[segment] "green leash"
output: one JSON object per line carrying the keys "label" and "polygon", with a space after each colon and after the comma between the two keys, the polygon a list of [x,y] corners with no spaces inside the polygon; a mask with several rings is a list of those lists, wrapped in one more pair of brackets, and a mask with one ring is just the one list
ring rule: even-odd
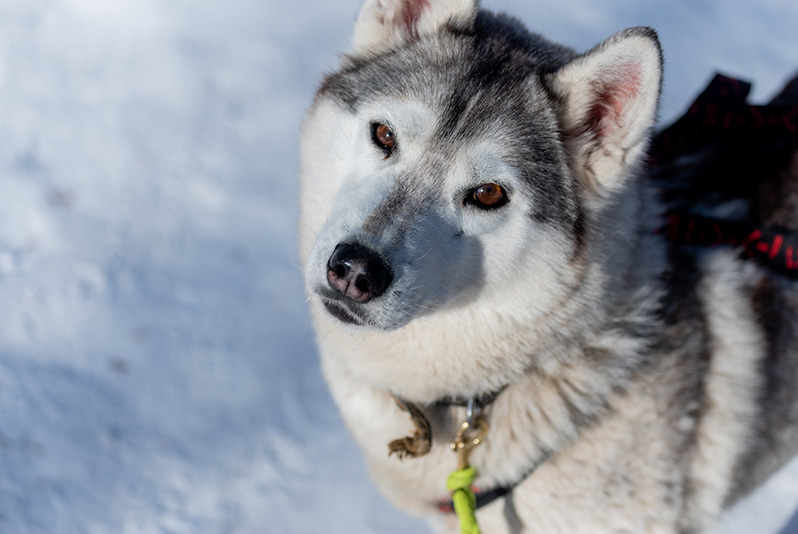
{"label": "green leash", "polygon": [[452,493],[453,506],[460,523],[461,534],[482,534],[475,517],[476,508],[476,497],[471,487],[477,476],[476,469],[468,464],[468,460],[471,450],[482,442],[487,434],[488,427],[484,420],[477,417],[474,429],[468,420],[462,423],[450,448],[458,454],[458,469],[451,474],[447,481],[447,487]]}
{"label": "green leash", "polygon": [[460,521],[461,534],[482,534],[475,517],[476,507],[476,497],[471,487],[476,477],[476,468],[469,466],[455,471],[449,476],[447,482],[447,488],[454,493],[451,494],[455,513]]}

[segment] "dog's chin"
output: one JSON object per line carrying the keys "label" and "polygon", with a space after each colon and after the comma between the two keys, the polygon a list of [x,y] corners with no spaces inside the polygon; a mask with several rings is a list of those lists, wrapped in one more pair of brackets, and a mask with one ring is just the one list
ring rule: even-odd
{"label": "dog's chin", "polygon": [[359,330],[363,328],[386,332],[397,330],[409,323],[414,318],[410,317],[395,317],[380,308],[372,309],[376,303],[358,304],[343,301],[323,290],[315,292],[326,313],[333,318],[342,326]]}
{"label": "dog's chin", "polygon": [[358,326],[363,326],[367,324],[365,319],[356,314],[350,310],[344,305],[334,301],[322,297],[321,301],[325,309],[330,315],[344,324]]}

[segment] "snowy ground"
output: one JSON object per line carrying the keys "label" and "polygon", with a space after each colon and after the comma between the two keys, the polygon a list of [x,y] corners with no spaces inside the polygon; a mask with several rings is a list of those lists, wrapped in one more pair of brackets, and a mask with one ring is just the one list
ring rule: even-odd
{"label": "snowy ground", "polygon": [[[305,307],[294,242],[298,128],[317,81],[345,47],[359,0],[288,2],[243,0],[0,0],[0,532],[12,534],[109,533],[354,533],[423,532],[423,527],[387,506],[373,490],[357,450],[342,426],[321,378]],[[485,0],[482,5],[515,13],[536,30],[581,49],[626,26],[645,24],[658,28],[668,57],[663,120],[675,118],[716,69],[756,81],[756,99],[768,98],[798,65],[798,4],[794,0],[637,2],[614,0],[599,8],[587,0],[562,1]],[[719,533],[777,533],[798,504],[798,462],[727,517]]]}

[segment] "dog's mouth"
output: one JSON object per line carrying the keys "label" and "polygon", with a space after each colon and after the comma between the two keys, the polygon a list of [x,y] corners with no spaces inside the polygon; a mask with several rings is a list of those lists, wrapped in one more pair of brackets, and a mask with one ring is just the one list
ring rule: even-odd
{"label": "dog's mouth", "polygon": [[321,291],[318,292],[321,301],[328,313],[345,324],[350,324],[360,326],[367,324],[367,321],[358,313],[345,304]]}

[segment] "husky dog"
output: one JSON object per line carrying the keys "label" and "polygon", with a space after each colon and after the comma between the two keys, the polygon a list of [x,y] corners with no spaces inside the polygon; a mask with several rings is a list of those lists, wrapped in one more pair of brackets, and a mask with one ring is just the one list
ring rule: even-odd
{"label": "husky dog", "polygon": [[[644,176],[644,162],[656,117],[662,77],[662,55],[655,31],[641,27],[619,32],[583,55],[529,32],[516,19],[479,9],[476,0],[365,0],[354,29],[353,48],[337,72],[325,77],[303,126],[299,238],[307,289],[326,379],[348,427],[364,451],[373,478],[389,501],[413,514],[429,516],[437,532],[456,532],[457,518],[439,509],[449,498],[445,480],[459,465],[450,445],[466,417],[488,429],[467,460],[477,470],[476,495],[501,495],[475,513],[484,533],[693,533],[707,530],[721,510],[749,491],[798,451],[798,288],[793,281],[741,258],[730,248],[672,252],[655,231],[662,221],[657,195]],[[798,183],[779,208],[798,222]]]}

